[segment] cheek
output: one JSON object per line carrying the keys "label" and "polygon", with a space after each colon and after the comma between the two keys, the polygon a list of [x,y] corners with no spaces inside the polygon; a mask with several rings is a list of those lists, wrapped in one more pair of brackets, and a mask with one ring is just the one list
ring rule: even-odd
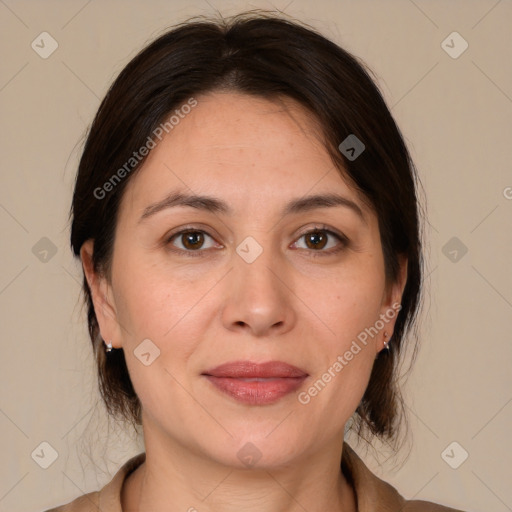
{"label": "cheek", "polygon": [[125,259],[123,273],[119,273],[118,280],[115,284],[116,294],[116,311],[119,322],[122,326],[123,342],[129,352],[128,357],[134,358],[133,352],[143,340],[149,339],[160,349],[160,356],[155,362],[177,375],[186,371],[186,363],[193,354],[204,335],[205,325],[210,320],[208,305],[212,299],[207,293],[216,283],[215,276],[210,275],[200,279],[193,279],[176,269],[172,271],[159,265],[139,263],[143,258]]}
{"label": "cheek", "polygon": [[[322,347],[317,354],[318,361],[312,385],[307,391],[310,399],[320,409],[327,411],[335,411],[335,415],[339,416],[339,421],[345,420],[357,407],[367,386],[376,355],[375,344],[379,334],[374,330],[381,311],[381,299],[384,288],[383,274],[373,261],[372,265],[358,265],[328,281],[322,289],[318,288],[309,291],[308,302],[313,305],[314,313],[320,320],[322,335],[317,337],[316,342]],[[304,400],[309,400],[305,395]]]}
{"label": "cheek", "polygon": [[307,303],[311,305],[312,312],[321,320],[322,329],[328,336],[323,339],[329,340],[330,352],[343,350],[350,342],[367,329],[374,325],[379,316],[381,307],[381,300],[384,288],[384,279],[378,268],[368,265],[357,265],[323,281],[323,285],[303,290],[303,297],[307,297]]}
{"label": "cheek", "polygon": [[[119,272],[114,287],[117,293],[115,298],[117,316],[129,332],[128,338],[140,338],[140,336],[158,340],[162,339],[185,314],[193,292],[186,282],[180,282],[177,272],[170,275],[146,261],[148,258],[141,257],[137,258],[135,254],[130,257],[124,258],[123,267]],[[133,339],[129,341],[137,341]]]}
{"label": "cheek", "polygon": [[[187,380],[189,369],[188,363],[202,337],[204,318],[200,316],[201,307],[194,307],[206,292],[208,283],[191,286],[187,280],[179,278],[179,274],[168,275],[154,267],[146,267],[127,261],[124,276],[119,275],[117,284],[116,311],[119,322],[122,326],[123,344],[127,367],[135,390],[146,412],[151,415],[158,415],[158,411],[173,409],[175,420],[184,421],[186,418],[180,416],[182,409],[173,407],[178,403],[185,403],[191,399],[182,387],[188,388]],[[147,365],[139,358],[141,343],[148,338],[154,345],[148,343],[151,363]]]}

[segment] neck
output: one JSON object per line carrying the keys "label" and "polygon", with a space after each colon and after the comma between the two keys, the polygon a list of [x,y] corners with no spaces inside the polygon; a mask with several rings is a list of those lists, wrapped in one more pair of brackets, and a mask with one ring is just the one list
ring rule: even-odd
{"label": "neck", "polygon": [[243,510],[247,512],[318,512],[328,510],[343,512],[356,512],[355,493],[340,469],[342,443],[337,440],[323,446],[321,450],[302,458],[298,457],[283,466],[264,469],[241,469],[221,464],[200,453],[193,452],[181,445],[155,435],[145,437],[146,461],[128,477],[123,487],[121,500],[123,512],[140,512],[150,510],[154,512],[231,512]]}

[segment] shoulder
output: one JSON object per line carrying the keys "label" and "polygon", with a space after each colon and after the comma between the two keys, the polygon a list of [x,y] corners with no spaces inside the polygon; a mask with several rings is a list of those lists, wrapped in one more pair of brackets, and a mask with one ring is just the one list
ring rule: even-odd
{"label": "shoulder", "polygon": [[44,511],[45,512],[122,512],[121,503],[121,493],[123,485],[128,475],[145,461],[146,454],[143,452],[133,457],[124,463],[109,483],[106,484],[101,490],[85,494],[66,504]]}
{"label": "shoulder", "polygon": [[45,511],[43,512],[93,512],[91,511],[97,512],[99,508],[99,491],[94,492],[83,495],[68,503]]}
{"label": "shoulder", "polygon": [[465,511],[444,506],[436,503],[419,500],[404,500],[403,512],[463,512]]}
{"label": "shoulder", "polygon": [[359,512],[372,512],[377,509],[381,512],[462,512],[464,511],[447,507],[436,503],[419,500],[405,500],[397,490],[392,486],[372,473],[352,448],[345,442],[343,446],[342,463],[342,471],[353,486],[357,499]]}

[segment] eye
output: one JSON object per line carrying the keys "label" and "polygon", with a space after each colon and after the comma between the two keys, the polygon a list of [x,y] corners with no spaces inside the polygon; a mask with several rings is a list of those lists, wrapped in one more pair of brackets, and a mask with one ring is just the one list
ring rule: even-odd
{"label": "eye", "polygon": [[[305,233],[298,239],[300,240],[304,239],[305,246],[298,246],[301,249],[311,250],[311,252],[319,254],[312,254],[315,256],[327,256],[339,252],[348,245],[348,240],[345,236],[323,227],[321,228],[316,228]],[[297,247],[298,241],[292,244]],[[337,239],[338,244],[334,243]],[[323,250],[327,248],[328,250]]]}
{"label": "eye", "polygon": [[[328,256],[337,253],[345,248],[349,244],[349,240],[343,235],[327,228],[323,227],[317,227],[303,234],[299,237],[299,241],[295,242],[292,247],[306,250],[314,256]],[[194,228],[185,228],[168,236],[165,243],[169,246],[171,251],[177,253],[188,256],[202,256],[207,250],[215,247],[222,248],[223,246],[216,243],[212,236],[202,230]],[[304,238],[305,246],[301,246],[298,242]],[[210,241],[209,245],[205,242]]]}
{"label": "eye", "polygon": [[199,256],[202,248],[203,250],[215,247],[215,243],[210,243],[210,245],[205,247],[205,240],[209,239],[213,241],[213,238],[207,233],[201,230],[189,228],[173,234],[168,238],[166,243],[178,248],[177,250],[170,249],[175,252],[188,253],[187,255],[194,256]]}

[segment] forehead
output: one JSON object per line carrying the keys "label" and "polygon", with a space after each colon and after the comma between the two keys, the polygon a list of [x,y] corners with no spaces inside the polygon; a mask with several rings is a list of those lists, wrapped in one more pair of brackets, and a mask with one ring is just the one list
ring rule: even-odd
{"label": "forehead", "polygon": [[197,96],[197,105],[179,120],[150,153],[142,167],[131,180],[125,192],[126,200],[139,213],[142,206],[176,189],[221,196],[242,206],[247,206],[247,200],[263,202],[270,207],[270,203],[315,192],[336,190],[353,199],[362,199],[341,175],[331,159],[323,142],[321,130],[317,120],[299,104],[290,99],[269,100],[237,93],[223,92]]}
{"label": "forehead", "polygon": [[[212,141],[225,142],[227,133],[249,142],[258,140],[270,134],[279,135],[279,141],[292,134],[296,136],[300,133],[306,138],[316,137],[321,128],[314,116],[295,100],[287,97],[278,97],[271,99],[249,95],[238,92],[212,92],[198,97],[198,105],[188,117],[188,127],[192,127],[200,132],[208,133]],[[218,126],[223,126],[225,130],[217,131]],[[244,126],[244,131],[238,131]],[[200,117],[200,124],[196,123]],[[215,131],[210,130],[214,127]]]}

